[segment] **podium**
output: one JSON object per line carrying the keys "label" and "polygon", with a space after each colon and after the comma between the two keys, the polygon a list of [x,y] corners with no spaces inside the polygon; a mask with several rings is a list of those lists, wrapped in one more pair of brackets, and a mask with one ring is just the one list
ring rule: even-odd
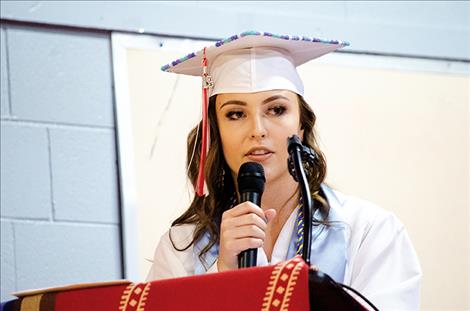
{"label": "podium", "polygon": [[122,281],[82,284],[16,293],[18,299],[2,304],[2,311],[31,310],[43,311],[48,310],[114,310],[127,311],[176,310],[273,310],[367,310],[363,305],[346,292],[316,271],[311,270],[299,256],[272,266],[256,267],[224,272],[162,280],[144,283],[132,283],[128,281]]}

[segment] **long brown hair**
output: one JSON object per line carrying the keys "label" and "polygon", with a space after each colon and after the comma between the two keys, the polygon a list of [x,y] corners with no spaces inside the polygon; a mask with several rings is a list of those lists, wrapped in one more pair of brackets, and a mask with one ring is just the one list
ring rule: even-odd
{"label": "long brown hair", "polygon": [[[186,250],[195,243],[207,232],[209,236],[209,243],[201,250],[200,259],[215,244],[219,242],[220,234],[219,230],[222,213],[233,205],[236,195],[233,179],[223,154],[221,141],[218,128],[215,108],[216,96],[212,96],[209,101],[208,114],[211,142],[205,165],[205,178],[209,194],[204,197],[195,196],[188,209],[172,223],[172,226],[187,224],[195,224],[195,228],[192,241],[183,248],[178,248],[171,239],[173,247],[180,251]],[[313,199],[321,204],[317,205],[325,221],[313,219],[315,223],[327,224],[327,220],[329,209],[328,203],[319,196],[320,186],[326,176],[326,160],[317,143],[314,129],[316,120],[316,116],[310,107],[301,96],[298,95],[300,111],[300,121],[301,127],[304,131],[303,144],[314,150],[317,156],[317,160],[308,175],[309,184]],[[202,121],[190,131],[187,140],[187,175],[194,187],[196,182],[199,166],[201,134],[198,130],[202,128]]]}

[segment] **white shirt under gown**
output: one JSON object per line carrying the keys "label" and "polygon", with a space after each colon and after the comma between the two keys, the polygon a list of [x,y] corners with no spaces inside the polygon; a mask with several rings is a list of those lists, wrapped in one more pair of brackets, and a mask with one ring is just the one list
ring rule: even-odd
{"label": "white shirt under gown", "polygon": [[[351,286],[370,300],[381,310],[419,310],[421,270],[417,256],[403,224],[392,214],[369,202],[334,191],[323,185],[323,189],[330,205],[329,221],[333,224],[328,230],[320,226],[313,227],[312,238],[311,262],[338,282]],[[213,247],[207,254],[203,265],[199,259],[199,249],[204,246],[205,240],[183,251],[176,250],[171,243],[168,230],[161,238],[155,252],[153,264],[148,274],[147,281],[186,276],[203,273],[217,272],[217,261],[218,246]],[[262,247],[258,249],[257,265],[262,266],[283,261],[295,255],[295,222],[297,213],[295,210],[284,225],[274,246],[270,263]],[[192,239],[194,224],[171,227],[171,237],[176,246],[182,248],[188,245]]]}

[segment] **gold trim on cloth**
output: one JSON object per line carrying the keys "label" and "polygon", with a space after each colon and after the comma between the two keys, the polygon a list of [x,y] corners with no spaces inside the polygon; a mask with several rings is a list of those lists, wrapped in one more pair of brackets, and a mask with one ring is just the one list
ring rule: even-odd
{"label": "gold trim on cloth", "polygon": [[40,311],[41,299],[43,295],[41,294],[40,294],[32,296],[24,297],[21,302],[21,306],[20,310],[23,311]]}
{"label": "gold trim on cloth", "polygon": [[292,259],[278,264],[274,267],[270,277],[264,298],[263,297],[262,311],[273,311],[271,310],[287,311],[289,308],[290,297],[291,297],[303,264],[301,257],[295,257]]}
{"label": "gold trim on cloth", "polygon": [[145,305],[150,289],[151,283],[149,282],[147,283],[140,283],[136,284],[132,283],[128,285],[122,293],[119,308],[119,310],[124,311],[145,311]]}
{"label": "gold trim on cloth", "polygon": [[53,287],[36,289],[31,290],[19,291],[11,294],[20,298],[30,296],[38,294],[44,294],[48,293],[61,292],[71,290],[99,287],[128,284],[132,282],[125,280],[117,280],[113,281],[98,282],[88,283],[82,283],[65,285]]}

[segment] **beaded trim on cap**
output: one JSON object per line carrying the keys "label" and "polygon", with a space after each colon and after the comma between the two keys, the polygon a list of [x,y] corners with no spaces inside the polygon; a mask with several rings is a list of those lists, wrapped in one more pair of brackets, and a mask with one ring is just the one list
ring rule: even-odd
{"label": "beaded trim on cap", "polygon": [[[222,40],[216,42],[214,46],[219,47],[227,43],[229,43],[246,36],[260,36],[271,37],[284,40],[302,41],[319,43],[332,44],[340,45],[344,47],[350,45],[349,42],[344,41],[323,39],[313,37],[297,36],[275,34],[267,32],[250,31],[246,31],[238,35],[234,35]],[[161,71],[167,71],[171,68],[179,64],[196,56],[197,52],[193,52],[172,62],[161,67]]]}

